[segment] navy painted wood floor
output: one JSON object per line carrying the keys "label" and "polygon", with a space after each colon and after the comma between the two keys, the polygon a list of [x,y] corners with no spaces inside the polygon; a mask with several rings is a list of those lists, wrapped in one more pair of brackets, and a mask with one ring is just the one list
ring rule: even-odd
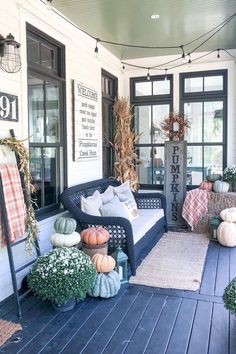
{"label": "navy painted wood floor", "polygon": [[186,353],[197,354],[209,353],[214,354],[236,354],[236,319],[224,308],[221,297],[224,289],[232,277],[236,276],[236,248],[231,249],[222,247],[215,243],[210,243],[203,278],[200,291],[196,292],[162,289],[133,285],[127,285],[123,287],[117,296],[108,300],[89,298],[77,304],[75,309],[66,313],[56,313],[48,302],[38,301],[34,296],[28,296],[23,303],[23,319],[19,320],[15,314],[14,302],[10,300],[0,307],[0,318],[21,323],[23,330],[14,336],[0,349],[0,353],[77,353],[96,354],[127,353],[182,354]]}

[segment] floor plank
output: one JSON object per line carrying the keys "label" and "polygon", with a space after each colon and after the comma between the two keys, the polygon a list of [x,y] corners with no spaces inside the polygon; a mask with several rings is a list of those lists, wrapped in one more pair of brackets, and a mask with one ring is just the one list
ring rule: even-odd
{"label": "floor plank", "polygon": [[145,348],[145,353],[151,354],[155,353],[158,347],[159,353],[165,353],[166,349],[167,349],[170,338],[176,319],[181,303],[181,299],[174,297],[168,297],[162,311],[156,326],[153,331],[151,335],[150,339]]}
{"label": "floor plank", "polygon": [[183,354],[187,353],[187,350],[190,336],[196,308],[197,300],[183,299],[176,321],[171,337],[166,354]]}
{"label": "floor plank", "polygon": [[188,352],[188,354],[207,354],[208,352],[208,348],[210,332],[211,321],[212,313],[212,309],[213,305],[210,303],[199,301],[197,305],[192,331],[189,343]]}
{"label": "floor plank", "polygon": [[201,294],[214,295],[215,293],[215,287],[217,271],[217,267],[219,255],[219,244],[213,241],[209,245],[206,261],[205,267],[201,284],[200,293]]}
{"label": "floor plank", "polygon": [[223,304],[214,304],[213,307],[213,313],[211,327],[211,333],[209,345],[209,354],[228,354],[228,350],[229,330],[229,312],[225,309]]}
{"label": "floor plank", "polygon": [[229,258],[229,248],[221,246],[220,248],[219,257],[218,263],[216,280],[215,295],[218,296],[222,296],[225,288],[228,285],[229,281],[229,265],[230,267]]}

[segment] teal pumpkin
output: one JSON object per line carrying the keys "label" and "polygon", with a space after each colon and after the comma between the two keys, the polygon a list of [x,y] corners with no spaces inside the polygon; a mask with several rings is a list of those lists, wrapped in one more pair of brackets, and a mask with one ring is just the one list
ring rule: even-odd
{"label": "teal pumpkin", "polygon": [[228,192],[229,188],[229,183],[222,181],[218,180],[214,182],[213,187],[214,191],[217,193],[223,193]]}
{"label": "teal pumpkin", "polygon": [[55,220],[54,224],[54,228],[57,233],[66,234],[71,234],[75,231],[76,227],[76,222],[73,218],[65,217],[59,217],[59,218]]}
{"label": "teal pumpkin", "polygon": [[95,297],[109,298],[115,296],[118,292],[120,288],[120,279],[119,274],[115,271],[114,270],[108,273],[97,273],[93,284],[91,289],[88,293],[90,296]]}

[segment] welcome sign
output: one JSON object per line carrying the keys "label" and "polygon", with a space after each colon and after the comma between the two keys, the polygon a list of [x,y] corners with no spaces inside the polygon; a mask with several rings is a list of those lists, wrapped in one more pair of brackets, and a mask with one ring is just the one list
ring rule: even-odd
{"label": "welcome sign", "polygon": [[74,81],[74,161],[84,160],[98,158],[99,147],[98,112],[98,92],[92,88],[85,85],[77,81]]}
{"label": "welcome sign", "polygon": [[167,219],[168,225],[173,226],[185,226],[186,224],[182,216],[182,207],[186,192],[186,178],[187,150],[187,141],[166,141],[165,144],[165,194],[167,201]]}

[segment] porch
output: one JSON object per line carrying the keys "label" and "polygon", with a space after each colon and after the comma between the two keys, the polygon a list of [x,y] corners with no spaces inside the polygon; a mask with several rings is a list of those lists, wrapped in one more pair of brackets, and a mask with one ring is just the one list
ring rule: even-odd
{"label": "porch", "polygon": [[24,330],[16,334],[0,349],[0,353],[86,353],[90,354],[109,353],[159,353],[178,354],[191,353],[234,354],[236,350],[236,320],[224,307],[222,300],[223,289],[236,274],[236,249],[223,247],[212,241],[209,246],[200,291],[196,292],[154,288],[134,285],[124,285],[116,297],[105,300],[87,297],[85,301],[78,303],[74,310],[64,313],[57,313],[48,302],[41,302],[33,296],[28,296],[22,304],[23,314],[22,320],[17,319],[14,299],[9,299],[0,305],[0,317],[6,320],[20,322]]}

